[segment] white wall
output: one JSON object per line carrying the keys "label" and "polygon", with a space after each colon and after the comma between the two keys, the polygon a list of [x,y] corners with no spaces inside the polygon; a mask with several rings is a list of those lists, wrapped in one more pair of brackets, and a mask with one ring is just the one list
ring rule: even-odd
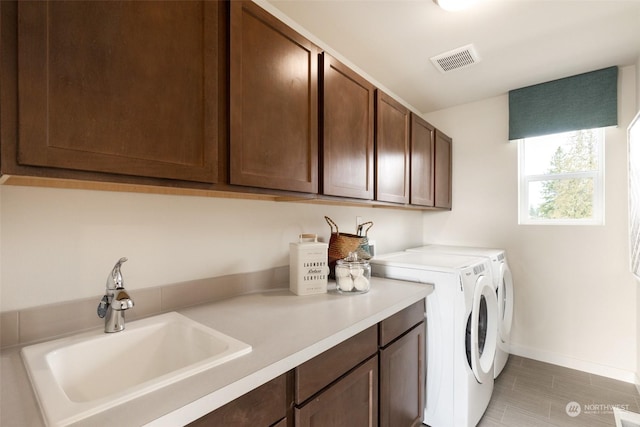
{"label": "white wall", "polygon": [[[637,347],[636,352],[636,376],[635,380],[637,389],[640,393],[640,311],[640,292],[636,290],[637,297],[637,301],[636,305],[637,309],[636,318],[636,343]],[[637,92],[636,99],[636,112],[640,107],[640,51],[639,55],[636,65],[636,88]],[[637,286],[640,286],[640,280],[636,279]],[[640,46],[640,39],[639,44]]]}
{"label": "white wall", "polygon": [[329,206],[263,201],[205,198],[197,197],[0,186],[0,288],[1,292],[0,311],[7,311],[102,294],[111,267],[123,255],[130,259],[123,267],[126,285],[130,290],[234,273],[257,271],[289,264],[289,242],[295,241],[301,232],[315,232],[327,242],[331,231],[323,216],[331,216],[344,232],[355,232],[356,214],[375,223],[368,235],[384,250],[398,250],[422,242],[422,213],[418,211]]}
{"label": "white wall", "polygon": [[626,380],[632,382],[636,368],[636,286],[628,269],[626,129],[635,112],[635,66],[620,68],[619,87],[619,127],[606,130],[606,226],[545,226],[517,225],[517,144],[508,142],[508,99],[506,95],[429,114],[426,119],[453,137],[454,172],[453,177],[454,199],[451,213],[426,213],[424,217],[424,242],[479,245],[505,248],[515,281],[515,314],[512,339],[514,353]]}
{"label": "white wall", "polygon": [[[640,57],[639,55],[636,65],[636,88],[637,92],[636,99],[636,106],[640,106]],[[640,45],[640,40],[639,43]]]}

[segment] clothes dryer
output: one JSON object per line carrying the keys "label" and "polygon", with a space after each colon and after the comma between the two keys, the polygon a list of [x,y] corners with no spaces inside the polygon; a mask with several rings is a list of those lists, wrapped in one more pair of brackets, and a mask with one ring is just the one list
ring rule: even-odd
{"label": "clothes dryer", "polygon": [[434,289],[426,300],[426,394],[423,422],[431,427],[476,426],[490,402],[494,384],[493,367],[497,342],[497,304],[495,290],[489,277],[490,263],[487,258],[424,252],[408,252],[404,251],[374,257],[370,260],[372,275],[433,285]]}
{"label": "clothes dryer", "polygon": [[490,259],[491,263],[491,273],[496,292],[498,304],[498,338],[496,354],[494,365],[494,378],[497,378],[504,368],[508,360],[510,352],[510,339],[513,316],[514,292],[512,275],[508,264],[505,250],[499,249],[476,247],[441,245],[432,244],[410,249],[406,251],[433,252],[471,256],[481,256]]}

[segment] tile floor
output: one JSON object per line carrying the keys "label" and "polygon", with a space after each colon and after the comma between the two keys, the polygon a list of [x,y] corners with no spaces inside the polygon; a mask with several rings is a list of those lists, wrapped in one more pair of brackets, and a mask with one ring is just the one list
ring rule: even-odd
{"label": "tile floor", "polygon": [[[478,427],[551,427],[593,427],[616,426],[611,406],[613,405],[635,412],[640,412],[640,397],[634,385],[587,373],[512,355],[502,373],[496,381],[492,399]],[[581,410],[576,416],[568,416],[567,405],[575,401],[579,406],[571,404],[573,408]]]}

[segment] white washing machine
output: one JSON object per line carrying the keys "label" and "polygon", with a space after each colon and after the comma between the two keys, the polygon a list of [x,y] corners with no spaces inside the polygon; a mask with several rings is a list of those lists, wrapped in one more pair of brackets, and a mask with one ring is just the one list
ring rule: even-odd
{"label": "white washing machine", "polygon": [[494,363],[494,378],[497,378],[504,368],[507,362],[510,352],[510,338],[513,316],[513,307],[514,299],[512,275],[508,265],[505,250],[500,249],[460,246],[438,245],[426,245],[418,248],[407,249],[410,251],[433,251],[437,252],[469,256],[482,256],[490,259],[492,277],[496,292],[498,304],[498,338],[495,362]]}
{"label": "white washing machine", "polygon": [[497,341],[497,302],[494,287],[489,277],[490,263],[487,258],[424,252],[408,252],[404,251],[373,257],[371,261],[372,275],[434,285],[434,290],[426,299],[427,334],[426,345],[426,396],[423,422],[432,427],[474,427],[484,414],[492,395],[494,383],[493,366]]}

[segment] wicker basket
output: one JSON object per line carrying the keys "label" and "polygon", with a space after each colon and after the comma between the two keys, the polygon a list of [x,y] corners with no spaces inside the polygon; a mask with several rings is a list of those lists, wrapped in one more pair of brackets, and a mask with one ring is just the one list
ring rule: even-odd
{"label": "wicker basket", "polygon": [[369,229],[373,226],[373,222],[369,221],[364,223],[359,226],[359,230],[364,230],[364,235],[345,233],[340,232],[335,222],[330,218],[325,215],[325,219],[331,228],[331,234],[328,249],[328,257],[330,272],[329,277],[335,280],[335,266],[337,260],[345,258],[352,252],[357,253],[359,259],[367,260],[371,258],[367,234]]}

